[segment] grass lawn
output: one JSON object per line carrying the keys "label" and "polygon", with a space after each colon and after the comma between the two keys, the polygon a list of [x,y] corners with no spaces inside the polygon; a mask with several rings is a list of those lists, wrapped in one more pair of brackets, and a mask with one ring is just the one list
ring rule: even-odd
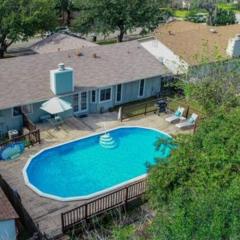
{"label": "grass lawn", "polygon": [[238,5],[233,3],[219,3],[218,6],[218,8],[226,10],[231,10],[235,12],[236,13],[240,13],[240,9],[238,9]]}
{"label": "grass lawn", "polygon": [[174,13],[174,17],[179,18],[185,19],[187,16],[189,12],[188,10],[175,10]]}
{"label": "grass lawn", "polygon": [[[151,99],[144,100],[140,102],[130,103],[129,103],[123,107],[123,116],[126,117],[126,118],[144,114],[146,110],[146,112],[154,112],[156,109],[155,102],[156,104],[156,99],[151,98]],[[184,98],[168,98],[168,107],[171,111],[175,112],[176,110],[179,106],[184,107],[186,111],[187,110],[189,106],[189,115],[193,113],[193,112],[199,115],[200,116],[204,116],[205,114],[203,110],[196,102],[190,101]]]}

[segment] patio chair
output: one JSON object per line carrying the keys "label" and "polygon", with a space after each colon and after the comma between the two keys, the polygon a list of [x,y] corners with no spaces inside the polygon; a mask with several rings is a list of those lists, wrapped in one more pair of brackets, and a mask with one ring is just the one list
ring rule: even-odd
{"label": "patio chair", "polygon": [[179,106],[175,113],[165,119],[167,122],[172,123],[176,123],[180,121],[180,120],[184,120],[185,118],[184,119],[183,114],[185,110],[184,108]]}
{"label": "patio chair", "polygon": [[58,116],[56,116],[53,118],[48,119],[49,123],[54,127],[55,127],[57,130],[59,126],[64,122],[62,118],[61,117],[57,115]]}
{"label": "patio chair", "polygon": [[190,129],[194,127],[196,123],[198,116],[197,114],[193,113],[191,116],[191,117],[184,121],[180,123],[176,124],[176,128],[177,127],[183,130],[186,129]]}

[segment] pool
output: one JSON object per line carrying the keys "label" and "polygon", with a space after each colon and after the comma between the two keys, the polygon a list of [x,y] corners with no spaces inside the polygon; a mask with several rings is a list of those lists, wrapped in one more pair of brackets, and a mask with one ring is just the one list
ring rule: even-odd
{"label": "pool", "polygon": [[113,149],[105,148],[99,144],[99,140],[103,133],[99,133],[52,147],[44,149],[29,159],[23,170],[25,182],[30,188],[42,196],[62,201],[69,201],[89,198],[145,177],[147,173],[147,165],[154,164],[157,157],[164,158],[170,155],[171,147],[165,146],[161,151],[157,151],[154,144],[158,138],[167,139],[171,137],[167,134],[152,128],[134,127],[120,127],[107,131],[117,144]]}

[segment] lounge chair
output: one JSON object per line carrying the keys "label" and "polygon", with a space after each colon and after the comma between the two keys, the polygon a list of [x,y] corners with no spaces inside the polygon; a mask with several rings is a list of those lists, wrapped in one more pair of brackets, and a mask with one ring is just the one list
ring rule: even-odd
{"label": "lounge chair", "polygon": [[177,127],[181,129],[190,129],[194,127],[196,123],[198,116],[197,114],[193,113],[191,116],[191,117],[184,121],[180,123],[176,124],[176,128]]}
{"label": "lounge chair", "polygon": [[185,110],[183,107],[178,107],[178,108],[175,113],[165,119],[167,122],[172,123],[176,123],[180,121],[180,120],[184,120],[185,118],[184,119],[183,114]]}

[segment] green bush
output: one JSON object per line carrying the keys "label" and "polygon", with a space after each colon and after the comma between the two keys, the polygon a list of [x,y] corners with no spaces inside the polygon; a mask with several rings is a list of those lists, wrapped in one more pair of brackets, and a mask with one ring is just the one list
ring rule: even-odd
{"label": "green bush", "polygon": [[178,147],[168,161],[163,163],[159,161],[156,166],[150,169],[148,194],[150,199],[151,205],[155,210],[157,215],[152,225],[148,230],[151,235],[150,239],[168,239],[172,240],[199,239],[209,240],[230,239],[239,239],[240,233],[239,223],[240,221],[240,146],[240,108],[236,108],[230,112],[223,111],[203,122],[195,135],[181,136],[177,139]]}
{"label": "green bush", "polygon": [[196,9],[192,9],[194,10],[189,11],[186,18],[187,20],[192,22],[199,23],[206,23],[207,19],[207,13],[199,12],[200,11]]}
{"label": "green bush", "polygon": [[217,9],[217,13],[213,20],[213,24],[216,25],[223,25],[234,24],[236,23],[236,19],[235,14],[233,10]]}

